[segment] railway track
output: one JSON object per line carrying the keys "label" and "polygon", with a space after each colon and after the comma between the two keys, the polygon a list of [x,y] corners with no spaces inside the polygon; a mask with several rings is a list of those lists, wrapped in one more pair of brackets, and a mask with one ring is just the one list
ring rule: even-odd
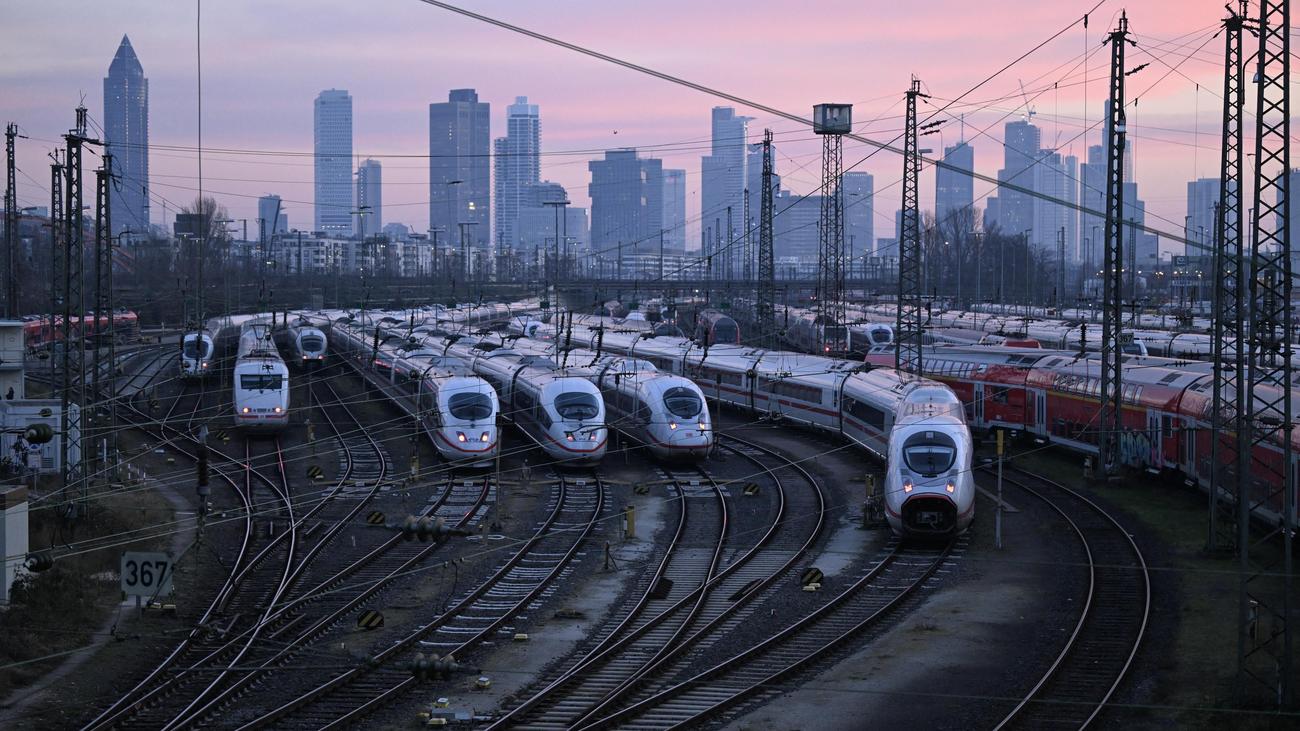
{"label": "railway track", "polygon": [[795,584],[797,572],[822,534],[826,520],[826,500],[818,481],[799,464],[764,446],[734,437],[718,437],[717,446],[750,462],[758,469],[754,477],[765,476],[779,499],[779,508],[769,529],[747,554],[727,566],[708,589],[706,604],[689,636],[668,648],[593,706],[575,723],[576,728],[595,723],[624,706],[652,696],[672,684],[672,680],[687,672],[703,653],[726,642],[733,632],[745,630],[743,625],[756,608],[789,593]]}
{"label": "railway track", "polygon": [[745,702],[782,691],[785,682],[847,644],[856,636],[883,623],[903,603],[917,596],[930,578],[948,560],[955,547],[965,545],[965,537],[943,545],[907,546],[892,538],[881,557],[823,605],[759,643],[636,702],[624,706],[579,728],[662,729],[690,729]]}
{"label": "railway track", "polygon": [[[643,597],[636,611],[606,635],[604,641],[578,662],[496,722],[493,727],[560,728],[579,727],[648,692],[677,673],[738,626],[757,603],[768,597],[778,579],[792,569],[806,554],[824,527],[825,501],[819,485],[806,471],[769,449],[738,439],[719,440],[719,446],[754,464],[759,470],[754,474],[771,504],[749,512],[766,513],[766,530],[734,530],[720,569],[713,571],[706,580],[690,582],[691,591],[670,604],[661,599],[659,608]],[[788,489],[782,473],[800,483],[798,489]],[[733,499],[744,490],[735,482],[728,491]],[[755,498],[743,497],[741,505],[749,505]],[[688,482],[681,489],[684,496],[692,487]],[[648,586],[653,591],[658,578]]]}
{"label": "railway track", "polygon": [[1130,535],[1109,513],[1083,495],[1054,481],[1011,466],[1003,480],[1043,501],[1065,521],[1079,541],[1085,561],[1087,589],[1077,623],[1064,646],[1043,675],[995,728],[999,729],[1062,728],[1084,729],[1093,723],[1124,680],[1146,633],[1151,601],[1150,581],[1144,557]]}
{"label": "railway track", "polygon": [[576,663],[502,718],[500,723],[568,728],[584,711],[638,671],[661,649],[670,646],[687,628],[702,607],[706,594],[699,589],[715,576],[722,563],[728,528],[728,505],[718,484],[702,469],[690,467],[659,469],[670,492],[670,501],[678,506],[675,531],[653,574],[639,587],[640,595],[626,615],[605,631],[601,640]]}
{"label": "railway track", "polygon": [[245,724],[240,728],[259,728],[282,721],[293,727],[331,728],[353,723],[389,703],[418,683],[405,663],[397,662],[420,650],[460,662],[485,643],[511,633],[510,622],[544,596],[573,561],[597,524],[604,506],[606,490],[598,477],[578,478],[564,475],[551,497],[551,510],[535,531],[482,582],[464,591],[431,621],[359,662],[356,666],[299,695],[292,700]]}
{"label": "railway track", "polygon": [[[322,570],[317,559],[327,546],[337,547],[337,535],[381,488],[388,464],[378,443],[368,438],[363,426],[326,383],[326,387],[350,423],[341,427],[321,408],[345,453],[356,457],[363,470],[354,473],[351,456],[334,487],[318,499],[314,492],[307,511],[288,521],[291,533],[316,542],[287,572],[255,622],[235,635],[233,631],[237,613],[225,627],[224,643],[214,648],[204,643],[191,643],[183,664],[172,657],[164,666],[182,670],[142,693],[140,687],[118,702],[122,707],[91,725],[140,725],[151,728],[177,728],[198,724],[246,692],[252,683],[340,623],[346,615],[431,553],[435,546],[406,543],[396,532],[381,544],[332,573]],[[491,489],[484,480],[481,485],[446,486],[441,495],[427,504],[421,514],[448,516],[458,511],[457,525],[475,520]],[[338,501],[331,498],[359,479],[369,485],[369,492],[359,500]],[[217,616],[231,612],[224,597],[213,603]],[[230,573],[234,585],[255,583],[243,579],[247,571]],[[254,500],[245,507],[245,515],[257,514],[263,506]],[[290,599],[289,589],[298,584],[312,587]],[[194,695],[183,686],[199,683],[200,675],[206,685]],[[327,553],[336,565],[343,560],[336,549]],[[283,479],[283,459],[277,443],[277,464]],[[254,474],[251,457],[245,460],[246,474]],[[362,455],[359,448],[363,442],[374,454]],[[165,427],[178,437],[185,437],[174,427]],[[244,592],[268,597],[267,591]],[[251,664],[257,669],[248,673],[244,666]],[[175,698],[185,705],[177,712]],[[231,673],[237,662],[241,665],[238,673]],[[313,578],[313,574],[329,574],[323,578]],[[133,694],[141,696],[125,704]],[[284,496],[291,499],[286,486]]]}

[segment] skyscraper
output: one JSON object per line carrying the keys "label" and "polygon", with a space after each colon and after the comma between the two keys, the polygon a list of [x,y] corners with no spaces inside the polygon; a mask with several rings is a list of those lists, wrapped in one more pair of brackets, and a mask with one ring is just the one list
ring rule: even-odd
{"label": "skyscraper", "polygon": [[[1039,198],[1034,200],[1033,227],[1029,239],[1032,244],[1048,254],[1049,260],[1057,261],[1059,238],[1063,229],[1066,262],[1076,259],[1078,223],[1077,211],[1070,205],[1063,205]],[[1033,190],[1069,204],[1077,203],[1078,188],[1077,159],[1073,156],[1062,156],[1056,152],[1044,150],[1040,154],[1039,162],[1026,177],[1033,177]]]}
{"label": "skyscraper", "polygon": [[847,247],[852,267],[860,266],[861,257],[875,255],[873,219],[874,209],[874,178],[867,172],[851,171],[843,174],[842,179],[843,193],[845,246]]}
{"label": "skyscraper", "polygon": [[622,248],[623,253],[657,253],[658,237],[663,220],[663,182],[662,161],[657,159],[640,159],[634,149],[606,150],[603,160],[593,160],[588,163],[591,179],[588,192],[591,200],[591,237],[593,250],[604,255]]}
{"label": "skyscraper", "polygon": [[382,201],[382,165],[373,159],[365,159],[357,169],[356,190],[356,200],[357,210],[363,212],[357,216],[358,220],[355,232],[358,237],[365,238],[376,234],[383,230]]}
{"label": "skyscraper", "polygon": [[937,166],[936,173],[936,182],[935,213],[940,230],[951,231],[958,224],[972,229],[975,223],[972,218],[962,221],[963,215],[956,212],[972,209],[974,198],[973,191],[974,149],[967,142],[963,141],[944,148],[943,162],[957,170]]}
{"label": "skyscraper", "polygon": [[275,234],[288,233],[288,222],[286,213],[279,195],[269,194],[258,198],[258,212],[259,224],[258,235],[260,241],[263,234],[268,238]]}
{"label": "skyscraper", "polygon": [[429,220],[431,228],[444,231],[444,241],[460,241],[459,223],[473,224],[466,235],[472,246],[485,250],[492,239],[490,228],[491,189],[489,156],[490,146],[490,103],[479,102],[475,89],[456,89],[449,92],[448,102],[429,104],[430,160]]}
{"label": "skyscraper", "polygon": [[1220,198],[1221,182],[1220,178],[1201,178],[1187,183],[1186,238],[1189,243],[1185,247],[1185,256],[1209,256],[1212,252],[1212,246],[1216,236],[1215,210]]}
{"label": "skyscraper", "polygon": [[682,169],[663,169],[663,220],[661,226],[665,231],[664,238],[665,248],[680,251],[684,250],[686,239],[685,229],[686,221],[686,171]]}
{"label": "skyscraper", "polygon": [[331,89],[320,92],[314,104],[314,161],[315,205],[314,230],[344,235],[353,230],[352,211],[351,159],[353,150],[352,123],[352,98],[346,90]]}
{"label": "skyscraper", "polygon": [[110,216],[115,233],[127,229],[137,233],[147,233],[149,223],[148,106],[148,82],[128,37],[124,35],[103,82],[105,150],[113,155],[113,173],[120,177],[110,196]]}
{"label": "skyscraper", "polygon": [[[1040,158],[1040,146],[1041,134],[1039,128],[1026,121],[1016,121],[1005,124],[1004,143],[1004,166],[998,173],[998,182],[1012,184],[1022,188],[1033,189],[1035,180],[1032,168]],[[1034,197],[1022,192],[1000,186],[998,192],[997,223],[1004,234],[1014,236],[1028,232],[1033,227],[1034,207]]]}
{"label": "skyscraper", "polygon": [[[743,214],[744,194],[747,178],[747,151],[746,140],[749,117],[737,116],[732,107],[713,107],[711,119],[711,154],[701,159],[701,218],[707,222],[718,222],[716,227],[725,232],[727,221],[727,208],[731,208],[732,232],[737,237],[744,232]],[[751,215],[758,216],[758,211],[751,211]]]}
{"label": "skyscraper", "polygon": [[523,188],[540,180],[540,125],[538,105],[528,104],[526,96],[519,96],[507,109],[507,135],[496,139],[494,147],[496,204],[495,209],[496,242],[498,250],[517,247],[521,241],[516,228]]}
{"label": "skyscraper", "polygon": [[1093,145],[1088,147],[1086,163],[1080,165],[1079,186],[1079,203],[1085,209],[1098,212],[1099,216],[1081,212],[1079,219],[1080,260],[1089,267],[1090,274],[1101,268],[1104,249],[1102,244],[1105,234],[1105,198],[1106,194],[1105,149],[1100,145]]}

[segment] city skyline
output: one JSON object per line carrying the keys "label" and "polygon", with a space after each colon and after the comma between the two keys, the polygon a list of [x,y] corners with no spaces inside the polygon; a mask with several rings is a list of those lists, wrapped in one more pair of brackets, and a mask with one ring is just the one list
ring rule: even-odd
{"label": "city skyline", "polygon": [[[582,88],[628,88],[637,103],[591,108],[592,93],[575,93],[526,68],[504,74],[501,59],[472,51],[472,74],[445,63],[436,78],[395,93],[400,76],[387,63],[378,83],[311,50],[272,83],[260,84],[257,95],[272,112],[290,99],[307,97],[328,86],[348,87],[356,98],[357,157],[371,157],[385,164],[389,219],[425,229],[421,208],[429,206],[428,182],[420,187],[418,165],[385,158],[422,152],[419,138],[427,136],[427,119],[418,110],[439,98],[439,90],[474,85],[483,101],[503,104],[524,93],[548,107],[548,148],[542,151],[542,175],[576,192],[575,204],[585,204],[585,162],[604,150],[630,146],[663,160],[665,168],[687,168],[687,242],[694,245],[701,233],[699,161],[710,132],[698,119],[719,101],[529,42],[459,18],[449,19],[471,40],[496,44],[514,53],[531,53],[591,79]],[[1214,174],[1217,112],[1213,98],[1199,99],[1200,121],[1189,119],[1197,94],[1212,86],[1213,65],[1193,59],[1183,72],[1207,80],[1200,92],[1176,75],[1142,97],[1141,111],[1130,113],[1130,139],[1143,139],[1143,162],[1139,178],[1156,227],[1181,234],[1186,182]],[[300,152],[309,150],[301,123],[287,124],[287,115],[264,114],[265,125],[229,124],[231,110],[248,111],[247,102],[230,100],[229,87],[246,64],[233,51],[248,47],[241,41],[205,44],[205,144],[217,148]],[[182,149],[154,153],[154,223],[162,223],[160,206],[171,212],[194,196],[193,62],[150,69],[156,110],[165,90],[169,119],[153,138]],[[887,70],[900,64],[895,58],[869,83],[834,67],[811,83],[794,84],[793,67],[776,59],[768,72],[772,91],[747,95],[801,115],[822,98],[838,98],[843,88],[862,110],[859,119],[881,118],[865,132],[877,139],[889,139],[907,71],[890,84]],[[313,205],[309,180],[298,176],[303,164],[212,153],[205,160],[206,187],[239,217],[254,216],[257,197],[269,189],[281,193],[288,211]],[[1098,132],[1079,138],[1082,121],[1098,126],[1105,69],[1095,59],[1091,66],[1089,109],[1083,111],[1081,89],[1047,91],[1046,78],[1028,92],[1046,136],[1066,142],[1080,160]],[[51,67],[62,70],[62,81],[36,90],[30,85],[54,72],[1,74],[0,85],[26,90],[11,115],[27,130],[49,123],[41,138],[68,127],[80,58],[97,44],[89,42],[73,61]],[[737,105],[737,115],[751,116],[749,140],[754,142],[764,127],[772,127],[788,156],[785,188],[802,195],[818,185],[809,167],[817,152],[809,134],[790,123]],[[1004,115],[1023,113],[1017,80],[1006,74],[986,91],[1006,100],[965,118],[966,139],[981,150],[976,171],[990,176]],[[1070,21],[1068,11],[992,2],[982,15],[1020,14],[1020,32],[1004,28],[989,38],[1026,48]],[[732,64],[682,69],[655,55],[638,38],[617,34],[606,38],[623,55],[736,92],[750,92]],[[929,41],[922,38],[917,52],[902,55],[931,91],[951,99],[991,69],[916,62]],[[900,161],[891,154],[876,154],[862,166],[876,177],[881,199],[874,212],[876,231],[888,230],[896,203]],[[174,7],[141,33],[150,57],[177,58],[194,40],[156,30],[193,16]],[[590,20],[554,33],[574,41],[590,40],[589,31],[604,27],[617,14],[583,2],[559,15],[582,14]],[[1147,22],[1167,38],[1201,26],[1146,7],[1132,20],[1140,33]],[[894,9],[882,27],[864,27],[865,16],[842,4],[848,28],[864,38],[885,38],[889,28],[908,21],[909,12]],[[397,6],[397,15],[410,20],[411,35],[434,34],[446,15]],[[1054,45],[1014,71],[1027,81],[1052,67]],[[204,38],[212,39],[229,22],[252,11],[236,2],[228,18],[205,18]],[[743,47],[773,33],[743,20],[749,39],[720,38],[719,48]],[[21,142],[18,159],[32,168],[50,145],[34,140]],[[933,209],[933,169],[923,169],[922,207]],[[19,187],[23,202],[39,204],[47,196],[23,179]],[[319,23],[339,30],[357,17],[341,10]],[[525,24],[542,22],[533,9],[512,9],[510,19]],[[865,157],[870,149],[851,141],[846,146],[846,165]],[[1079,34],[1057,49],[1060,59],[1075,55],[1084,38]],[[961,4],[944,3],[954,20],[971,15]],[[815,42],[815,36],[797,38],[792,59]],[[991,186],[975,181],[976,206],[981,206]],[[943,126],[935,142],[957,137],[954,123]],[[1212,21],[1219,11],[1207,7],[1201,20]],[[453,49],[474,48],[467,40],[455,39]],[[1156,80],[1135,76],[1138,89]],[[689,65],[699,55],[694,51],[682,58]],[[43,21],[31,18],[38,38]],[[501,134],[500,120],[495,120],[490,133]]]}

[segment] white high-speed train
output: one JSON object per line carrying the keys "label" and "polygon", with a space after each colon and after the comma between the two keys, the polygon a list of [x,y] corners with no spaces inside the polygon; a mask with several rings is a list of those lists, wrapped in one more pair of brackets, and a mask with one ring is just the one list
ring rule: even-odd
{"label": "white high-speed train", "polygon": [[328,348],[328,341],[324,332],[314,325],[305,320],[300,320],[288,327],[288,338],[292,362],[305,368],[319,366],[325,359]]}
{"label": "white high-speed train", "polygon": [[[972,445],[961,402],[947,386],[927,379],[904,377],[890,368],[871,368],[861,363],[804,354],[721,345],[706,348],[690,340],[609,331],[599,333],[600,350],[651,362],[661,371],[691,378],[706,395],[736,406],[840,434],[888,464],[885,499],[887,518],[894,531],[907,536],[944,535],[964,531],[973,520],[975,488],[971,471]],[[598,334],[589,331],[580,336],[575,327],[573,343],[596,349]]]}
{"label": "white high-speed train", "polygon": [[697,459],[707,456],[713,445],[714,430],[703,393],[695,383],[688,378],[659,371],[654,364],[642,359],[600,354],[581,348],[573,348],[562,354],[556,353],[554,345],[548,341],[519,338],[510,346],[516,350],[549,358],[560,363],[566,373],[583,376],[597,385],[603,395],[611,427],[641,443],[654,455],[662,459]]}
{"label": "white high-speed train", "polygon": [[277,431],[288,425],[289,411],[289,381],[287,368],[276,348],[269,322],[254,320],[242,324],[233,377],[234,425],[246,430]]}
{"label": "white high-speed train", "polygon": [[[498,454],[501,441],[497,422],[500,409],[496,393],[483,379],[474,375],[462,360],[426,348],[406,351],[400,355],[394,354],[393,365],[382,372],[373,368],[375,379],[385,386],[385,393],[419,419],[442,458],[454,463],[476,463],[489,461]],[[356,324],[339,322],[331,328],[331,344],[337,352],[363,369],[372,362],[373,332]]]}
{"label": "white high-speed train", "polygon": [[180,363],[180,374],[182,378],[188,380],[205,378],[210,372],[215,358],[215,340],[213,336],[207,329],[196,332],[187,332],[182,336]]}
{"label": "white high-speed train", "polygon": [[496,347],[495,343],[431,336],[425,339],[425,345],[444,348],[443,353],[464,359],[475,372],[496,389],[504,413],[552,459],[573,464],[595,464],[603,458],[607,450],[608,434],[605,405],[597,387],[585,378],[565,373],[551,359]]}

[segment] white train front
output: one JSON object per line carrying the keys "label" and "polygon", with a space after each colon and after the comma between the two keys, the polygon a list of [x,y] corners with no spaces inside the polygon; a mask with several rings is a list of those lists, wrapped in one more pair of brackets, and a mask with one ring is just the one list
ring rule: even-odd
{"label": "white train front", "polygon": [[288,370],[276,349],[269,324],[262,322],[249,322],[242,326],[233,377],[234,425],[246,430],[277,431],[288,425],[289,411],[289,385]]}
{"label": "white train front", "polygon": [[183,335],[180,362],[180,374],[183,379],[201,379],[210,373],[215,354],[214,337],[207,329],[196,332],[188,332]]}

